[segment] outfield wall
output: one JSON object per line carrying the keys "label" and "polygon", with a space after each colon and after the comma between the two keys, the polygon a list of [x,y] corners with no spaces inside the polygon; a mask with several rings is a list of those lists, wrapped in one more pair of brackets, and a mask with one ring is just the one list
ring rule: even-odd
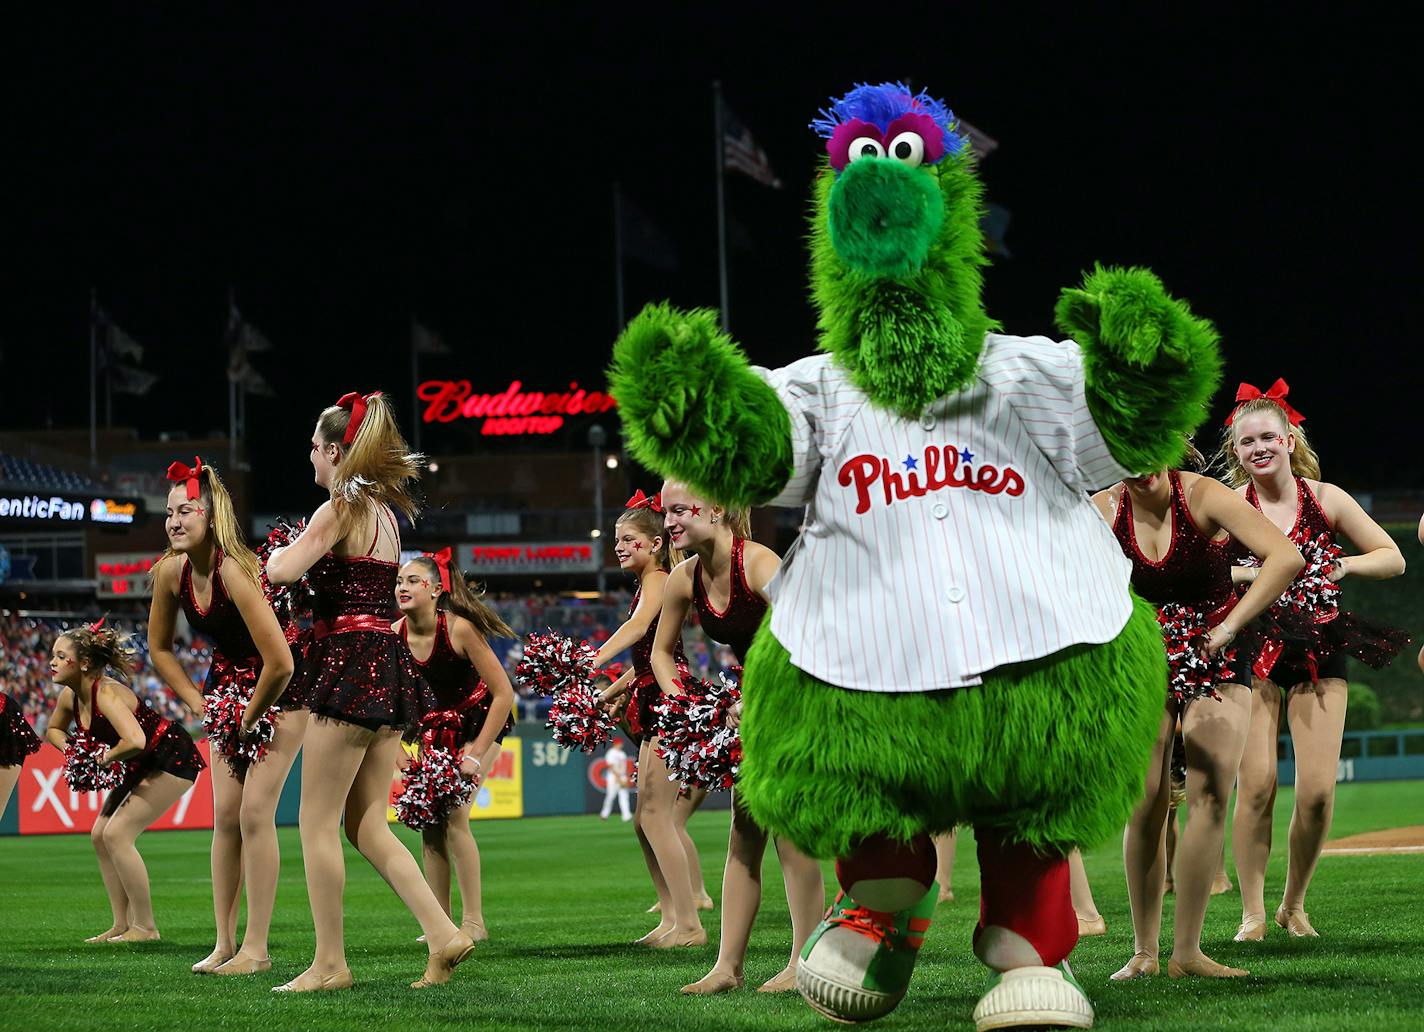
{"label": "outfield wall", "polygon": [[[503,750],[472,803],[471,819],[597,813],[602,807],[608,766],[600,752],[594,755],[570,751],[555,744],[541,725],[521,722],[505,741]],[[63,755],[47,743],[26,762],[15,795],[0,822],[0,835],[71,833],[88,833],[97,818],[103,801],[100,793],[73,793],[63,784]],[[212,828],[211,769],[203,771],[193,787],[151,827],[159,830]],[[277,824],[295,826],[298,817],[302,758],[299,754],[278,803]],[[703,809],[726,808],[731,804],[728,793],[713,793]],[[209,758],[207,741],[197,743],[205,760]]]}

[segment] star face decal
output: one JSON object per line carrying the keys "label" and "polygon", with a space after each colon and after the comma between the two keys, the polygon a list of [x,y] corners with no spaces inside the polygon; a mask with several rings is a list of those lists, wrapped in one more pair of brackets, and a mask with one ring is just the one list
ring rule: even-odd
{"label": "star face decal", "polygon": [[969,463],[974,461],[974,454],[966,448],[960,452],[960,459],[962,462]]}
{"label": "star face decal", "polygon": [[636,550],[641,550],[643,547],[643,543],[636,541],[632,543],[632,547]]}
{"label": "star face decal", "polygon": [[907,455],[903,462],[903,464],[906,470],[916,470],[918,465],[918,459],[914,458],[913,456]]}
{"label": "star face decal", "polygon": [[700,516],[701,511],[701,507],[693,504],[690,508],[690,515],[694,518]]}

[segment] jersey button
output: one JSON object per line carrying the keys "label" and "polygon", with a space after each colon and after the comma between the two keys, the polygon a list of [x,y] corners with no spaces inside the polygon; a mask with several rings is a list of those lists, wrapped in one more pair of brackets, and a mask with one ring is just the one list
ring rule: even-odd
{"label": "jersey button", "polygon": [[935,429],[936,423],[936,419],[932,412],[926,410],[920,418],[920,424],[923,429],[927,431]]}
{"label": "jersey button", "polygon": [[932,514],[934,518],[942,520],[947,516],[947,506],[943,503],[936,503],[932,508]]}
{"label": "jersey button", "polygon": [[966,594],[965,589],[958,584],[949,586],[946,590],[945,595],[949,602],[957,604],[964,600]]}

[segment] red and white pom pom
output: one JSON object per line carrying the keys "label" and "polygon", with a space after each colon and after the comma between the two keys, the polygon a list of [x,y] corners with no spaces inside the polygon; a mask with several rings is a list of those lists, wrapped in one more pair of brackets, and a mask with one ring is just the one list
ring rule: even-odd
{"label": "red and white pom pom", "polygon": [[394,804],[397,817],[402,823],[414,830],[423,830],[439,826],[447,820],[450,813],[470,800],[475,786],[460,770],[461,757],[459,752],[440,748],[423,749],[404,772],[400,792]]}
{"label": "red and white pom pom", "polygon": [[255,548],[261,574],[261,588],[277,616],[290,644],[295,642],[297,633],[296,614],[308,611],[314,594],[305,575],[291,585],[273,585],[267,577],[266,566],[272,552],[278,548],[290,546],[304,531],[307,524],[303,518],[293,524],[282,520],[270,528],[266,539]]}
{"label": "red and white pom pom", "polygon": [[723,673],[716,684],[688,677],[679,683],[685,694],[663,697],[653,707],[658,714],[657,751],[669,769],[669,779],[679,781],[685,788],[700,787],[712,791],[728,790],[733,787],[741,762],[740,730],[727,725],[731,710],[740,701],[741,695],[737,681]]}
{"label": "red and white pom pom", "polygon": [[[1277,600],[1267,609],[1266,622],[1270,636],[1299,637],[1302,627],[1330,622],[1339,614],[1340,586],[1329,579],[1344,551],[1327,533],[1299,543],[1299,549],[1306,565]],[[1242,561],[1242,565],[1260,567],[1261,559],[1252,556]]]}
{"label": "red and white pom pom", "polygon": [[239,668],[232,671],[232,675],[222,679],[205,695],[203,720],[212,749],[222,756],[234,772],[241,773],[251,764],[262,760],[269,752],[276,730],[276,720],[283,710],[274,705],[258,719],[253,730],[245,736],[241,733],[242,717],[253,696],[258,678],[257,673],[249,668]]}
{"label": "red and white pom pom", "polygon": [[593,663],[595,652],[587,642],[554,633],[534,633],[529,634],[524,644],[523,655],[515,670],[516,681],[546,696],[555,697],[573,688],[592,685],[594,672]]}
{"label": "red and white pom pom", "polygon": [[65,761],[64,776],[70,789],[77,792],[103,791],[117,788],[123,779],[124,769],[120,763],[101,764],[101,760],[108,747],[85,730],[77,728],[69,734],[64,754]]}
{"label": "red and white pom pom", "polygon": [[1157,615],[1162,631],[1169,667],[1169,689],[1173,697],[1179,701],[1203,698],[1221,699],[1216,687],[1229,677],[1230,664],[1235,660],[1235,648],[1225,647],[1210,656],[1203,656],[1201,646],[1209,631],[1204,615],[1193,607],[1176,603],[1168,603],[1158,608]]}
{"label": "red and white pom pom", "polygon": [[564,685],[555,692],[546,724],[554,741],[562,747],[590,753],[604,745],[613,737],[617,730],[614,721],[604,709],[600,692],[591,685],[576,681]]}

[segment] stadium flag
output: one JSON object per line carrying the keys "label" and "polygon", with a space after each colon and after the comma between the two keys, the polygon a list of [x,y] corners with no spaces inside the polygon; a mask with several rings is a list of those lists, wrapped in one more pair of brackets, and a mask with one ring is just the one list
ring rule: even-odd
{"label": "stadium flag", "polygon": [[620,191],[615,183],[619,222],[618,246],[620,254],[661,271],[674,271],[680,266],[679,257],[676,247],[646,211]]}
{"label": "stadium flag", "polygon": [[103,346],[108,354],[138,362],[142,361],[144,351],[143,346],[116,324],[116,323],[101,306],[96,311],[103,334]]}
{"label": "stadium flag", "polygon": [[762,184],[775,189],[782,189],[782,182],[776,175],[764,150],[757,144],[750,131],[723,101],[721,108],[721,122],[724,164],[725,170],[739,172]]}
{"label": "stadium flag", "polygon": [[961,119],[958,122],[958,128],[962,134],[966,135],[974,152],[976,159],[981,162],[991,153],[999,147],[999,142],[971,124]]}
{"label": "stadium flag", "polygon": [[226,332],[229,359],[226,373],[229,382],[247,393],[263,396],[275,396],[275,391],[248,358],[249,354],[272,349],[272,343],[262,332],[245,320],[235,303],[230,298],[228,322]]}
{"label": "stadium flag", "polygon": [[128,363],[142,361],[144,347],[120,327],[106,311],[95,303],[90,311],[93,324],[91,331],[95,349],[94,363],[95,375],[103,380],[104,390],[106,427],[112,426],[112,394],[117,393],[145,395],[158,380],[160,376]]}
{"label": "stadium flag", "polygon": [[411,325],[411,346],[414,353],[419,354],[452,354],[452,349],[440,334],[430,329],[418,321],[412,320]]}

